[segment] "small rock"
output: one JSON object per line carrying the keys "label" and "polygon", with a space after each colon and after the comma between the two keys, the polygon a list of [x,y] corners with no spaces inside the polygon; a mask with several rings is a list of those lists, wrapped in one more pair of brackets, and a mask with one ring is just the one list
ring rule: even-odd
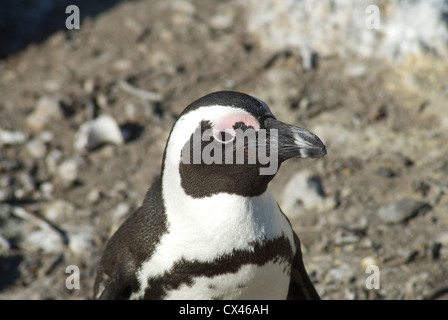
{"label": "small rock", "polygon": [[351,244],[359,242],[360,238],[357,236],[342,236],[337,238],[336,238],[334,242],[336,246],[337,245],[339,246],[344,245]]}
{"label": "small rock", "polygon": [[48,154],[46,158],[45,157],[45,162],[49,173],[51,174],[55,174],[57,172],[59,163],[62,158],[62,151],[61,151],[57,149],[52,149]]}
{"label": "small rock", "polygon": [[1,130],[0,128],[0,145],[19,145],[25,143],[28,137],[25,133],[19,131],[15,131]]}
{"label": "small rock", "polygon": [[49,131],[45,130],[47,131],[42,131],[38,136],[39,140],[40,140],[45,143],[49,143],[54,140],[54,136],[53,132]]}
{"label": "small rock", "polygon": [[325,283],[341,282],[346,283],[353,279],[354,275],[355,275],[354,271],[349,264],[344,263],[329,270],[327,274],[325,276]]}
{"label": "small rock", "polygon": [[57,233],[53,231],[45,229],[39,229],[28,234],[25,238],[23,242],[24,249],[29,250],[41,250],[46,253],[58,253],[63,251],[64,247],[63,241],[61,236]]}
{"label": "small rock", "polygon": [[90,190],[86,197],[87,201],[92,204],[96,203],[100,198],[100,191],[97,189],[95,188]]}
{"label": "small rock", "polygon": [[32,176],[26,172],[21,172],[21,173],[17,175],[17,181],[19,185],[15,188],[14,192],[14,196],[19,199],[20,199],[31,193],[31,192],[35,190],[35,184],[34,180]]}
{"label": "small rock", "polygon": [[107,191],[106,195],[109,197],[113,198],[117,197],[121,194],[126,194],[129,189],[129,188],[128,184],[124,181],[118,181]]}
{"label": "small rock", "polygon": [[69,202],[62,200],[58,199],[48,203],[43,207],[42,213],[43,217],[50,221],[58,223],[64,222],[68,220],[75,212],[75,208],[73,204]]}
{"label": "small rock", "polygon": [[43,97],[38,100],[35,109],[26,119],[26,122],[28,126],[32,131],[37,132],[42,130],[48,123],[52,121],[61,119],[63,116],[63,111],[58,100],[53,98]]}
{"label": "small rock", "polygon": [[52,198],[53,196],[52,194],[54,190],[54,186],[52,183],[48,182],[45,182],[41,184],[39,188],[42,193],[42,197],[47,200]]}
{"label": "small rock", "polygon": [[230,30],[234,24],[233,11],[229,9],[225,9],[218,13],[212,16],[210,20],[210,25],[213,29],[220,30]]}
{"label": "small rock", "polygon": [[307,171],[297,173],[289,180],[284,189],[281,205],[282,209],[289,214],[293,214],[294,212],[299,213],[303,211],[303,209],[308,210],[317,210],[321,212],[330,210],[334,208],[336,204],[334,197],[327,197],[323,189],[321,179]]}
{"label": "small rock", "polygon": [[32,158],[38,159],[42,158],[46,155],[47,149],[45,143],[39,139],[35,138],[32,138],[25,146],[25,148]]}
{"label": "small rock", "polygon": [[90,78],[86,80],[83,85],[83,90],[88,94],[92,94],[95,89],[95,81],[92,79]]}
{"label": "small rock", "polygon": [[436,237],[436,241],[440,243],[444,246],[448,247],[448,232],[443,232],[438,235],[438,237]]}
{"label": "small rock", "polygon": [[178,12],[183,13],[187,15],[194,15],[196,11],[194,4],[189,1],[181,0],[176,0],[172,2],[170,2],[170,6],[175,10]]}
{"label": "small rock", "polygon": [[376,265],[378,264],[377,259],[371,256],[366,256],[361,260],[361,264],[363,268],[366,268],[371,265]]}
{"label": "small rock", "polygon": [[78,255],[87,253],[92,252],[95,247],[95,241],[94,237],[96,233],[95,232],[95,228],[91,226],[83,226],[77,230],[70,232],[68,236],[69,240],[69,248],[73,253]]}
{"label": "small rock", "polygon": [[382,207],[378,210],[378,214],[381,220],[387,223],[391,224],[405,222],[419,214],[423,214],[432,208],[428,203],[416,201],[408,199],[403,199]]}
{"label": "small rock", "polygon": [[132,103],[126,103],[124,107],[124,111],[126,118],[132,121],[135,121],[137,118],[137,107]]}
{"label": "small rock", "polygon": [[123,203],[118,204],[116,208],[113,210],[112,215],[112,220],[117,221],[119,221],[123,219],[127,214],[130,210],[130,206],[126,203],[123,202]]}
{"label": "small rock", "polygon": [[78,174],[78,160],[75,158],[70,158],[72,159],[68,159],[61,163],[58,167],[58,175],[61,179],[64,184],[69,185],[73,183],[77,178]]}
{"label": "small rock", "polygon": [[80,127],[78,131],[75,136],[75,140],[74,144],[76,149],[80,151],[87,150],[91,150],[104,144],[109,143],[118,145],[123,144],[124,140],[120,128],[114,118],[109,115],[102,115],[97,118],[93,120],[85,122]]}
{"label": "small rock", "polygon": [[0,188],[0,202],[5,202],[9,201],[13,199],[13,193],[11,189],[12,188]]}
{"label": "small rock", "polygon": [[98,106],[103,109],[107,108],[108,105],[107,96],[104,94],[101,93],[96,96],[95,101]]}
{"label": "small rock", "polygon": [[6,239],[0,234],[0,252],[6,252],[10,250],[10,245],[8,240]]}
{"label": "small rock", "polygon": [[125,71],[129,70],[132,66],[132,62],[130,60],[124,59],[119,59],[113,63],[113,68],[118,71]]}

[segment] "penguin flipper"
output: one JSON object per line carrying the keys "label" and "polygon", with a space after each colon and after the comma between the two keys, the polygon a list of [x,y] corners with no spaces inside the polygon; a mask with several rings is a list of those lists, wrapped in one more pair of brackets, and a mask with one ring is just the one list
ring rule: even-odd
{"label": "penguin flipper", "polygon": [[136,286],[135,273],[135,266],[132,259],[128,259],[129,254],[125,252],[114,275],[110,276],[103,271],[98,272],[98,275],[95,283],[94,298],[101,300],[120,300],[129,299],[133,290]]}
{"label": "penguin flipper", "polygon": [[166,221],[165,210],[162,197],[161,184],[160,178],[157,178],[146,194],[143,204],[126,219],[123,223],[108,241],[105,248],[98,267],[94,288],[94,299],[129,299],[133,293],[137,293],[140,289],[140,285],[137,278],[137,272],[142,263],[150,257],[162,235],[166,232]]}
{"label": "penguin flipper", "polygon": [[291,277],[288,295],[287,298],[289,300],[320,300],[320,297],[315,288],[309,277],[304,265],[303,260],[299,238],[294,231],[294,239],[296,246],[296,251],[291,269]]}

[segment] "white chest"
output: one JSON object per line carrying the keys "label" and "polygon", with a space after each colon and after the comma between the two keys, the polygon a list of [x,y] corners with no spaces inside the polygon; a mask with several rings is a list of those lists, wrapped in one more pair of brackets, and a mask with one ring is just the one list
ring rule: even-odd
{"label": "white chest", "polygon": [[[169,201],[170,205],[167,205],[167,220],[168,232],[162,236],[161,240],[155,251],[149,259],[143,263],[137,275],[141,287],[139,293],[132,298],[142,297],[149,279],[159,278],[164,276],[168,272],[174,272],[180,262],[187,264],[192,271],[195,263],[202,265],[213,262],[218,256],[229,256],[235,251],[251,253],[254,249],[252,244],[282,237],[286,238],[290,245],[292,255],[295,250],[292,231],[289,222],[279,209],[277,203],[268,191],[262,195],[250,199],[234,195],[222,194],[203,199],[190,199],[188,207],[184,205],[181,197],[178,202]],[[200,274],[193,274],[188,281],[179,285],[173,286],[173,290],[167,290],[166,299],[210,299],[215,298],[232,299],[285,299],[288,290],[290,262],[283,260],[273,259],[264,264],[248,261],[229,273],[216,272],[211,276]]]}

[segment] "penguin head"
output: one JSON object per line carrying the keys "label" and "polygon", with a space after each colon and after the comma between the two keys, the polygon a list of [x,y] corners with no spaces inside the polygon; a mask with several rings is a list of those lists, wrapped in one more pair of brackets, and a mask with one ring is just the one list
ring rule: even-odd
{"label": "penguin head", "polygon": [[291,158],[318,158],[326,155],[326,148],[320,139],[310,131],[277,120],[265,102],[246,94],[229,91],[219,91],[207,95],[193,102],[182,112],[174,125],[167,143],[162,171],[163,178],[178,180],[186,194],[194,198],[201,198],[224,192],[244,196],[257,196],[263,193],[283,162]]}

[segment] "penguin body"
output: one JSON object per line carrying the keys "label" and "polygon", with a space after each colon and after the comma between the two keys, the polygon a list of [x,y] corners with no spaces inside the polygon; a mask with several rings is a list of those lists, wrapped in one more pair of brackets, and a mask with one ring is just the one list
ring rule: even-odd
{"label": "penguin body", "polygon": [[[270,152],[276,151],[279,164],[292,157],[319,157],[326,154],[325,147],[318,137],[307,130],[285,124],[277,120],[264,102],[243,93],[222,91],[209,94],[189,105],[180,116],[170,133],[164,155],[161,176],[148,191],[141,207],[128,218],[107,243],[98,268],[94,289],[94,298],[103,299],[319,299],[318,295],[307,274],[303,264],[299,240],[286,217],[269,191],[268,186],[278,169],[271,174],[260,174],[260,169],[269,166],[257,157],[255,162],[248,161],[251,146],[257,149],[267,146]],[[262,130],[276,129],[275,140],[263,140],[263,146],[257,141],[245,140],[242,153],[238,153],[237,133],[254,131],[257,140]],[[211,154],[219,161],[211,162],[204,158],[199,163],[194,161],[199,153],[203,157]],[[236,164],[236,157],[243,154],[243,163]],[[232,162],[226,162],[229,151],[233,157]],[[195,141],[197,132],[202,139]],[[211,149],[212,145],[214,152],[204,152]],[[216,158],[219,150],[224,151]]]}

